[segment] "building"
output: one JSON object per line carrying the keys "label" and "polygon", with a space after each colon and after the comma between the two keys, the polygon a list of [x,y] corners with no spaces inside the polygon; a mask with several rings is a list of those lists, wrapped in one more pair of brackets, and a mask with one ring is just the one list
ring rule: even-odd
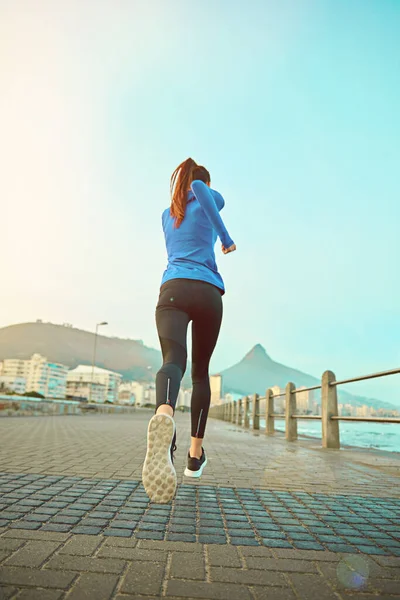
{"label": "building", "polygon": [[271,388],[273,396],[280,396],[274,398],[273,401],[274,410],[274,414],[284,414],[285,412],[285,395],[281,395],[281,394],[285,394],[285,390],[281,388],[278,386],[274,386]]}
{"label": "building", "polygon": [[182,389],[182,387],[179,391],[176,407],[184,410],[186,409],[190,409],[191,405],[191,401],[192,391],[191,389]]}
{"label": "building", "polygon": [[218,405],[222,404],[222,377],[220,374],[216,374],[209,377],[210,382],[211,394],[211,406]]}
{"label": "building", "polygon": [[144,388],[143,405],[145,405],[156,406],[156,393],[155,384],[147,384]]}
{"label": "building", "polygon": [[122,379],[122,374],[97,367],[94,367],[92,374],[92,367],[87,365],[80,365],[67,373],[67,392],[69,396],[83,396],[93,402],[106,402],[117,403],[119,387]]}
{"label": "building", "polygon": [[134,394],[132,390],[132,382],[123,382],[119,384],[118,393],[118,403],[121,404],[131,405],[135,403],[135,399]]}
{"label": "building", "polygon": [[314,407],[314,397],[313,390],[307,390],[306,386],[302,386],[297,390],[301,390],[296,393],[296,406],[298,414],[308,414],[312,412]]}
{"label": "building", "polygon": [[68,367],[59,363],[50,362],[44,357],[39,354],[34,354],[29,360],[19,359],[4,359],[2,367],[2,376],[10,377],[16,380],[24,379],[26,383],[25,390],[27,392],[35,391],[41,394],[47,398],[66,398],[66,384]]}
{"label": "building", "polygon": [[93,386],[89,381],[68,380],[67,376],[67,398],[87,402],[91,395],[91,401],[95,403],[100,403],[104,402],[105,392],[106,394],[106,389],[105,385],[99,383],[93,382]]}
{"label": "building", "polygon": [[13,393],[21,395],[26,392],[26,379],[23,377],[16,377],[10,376],[0,375],[0,393],[15,392]]}
{"label": "building", "polygon": [[372,409],[371,407],[366,405],[364,405],[356,407],[356,416],[359,417],[371,417],[372,415]]}

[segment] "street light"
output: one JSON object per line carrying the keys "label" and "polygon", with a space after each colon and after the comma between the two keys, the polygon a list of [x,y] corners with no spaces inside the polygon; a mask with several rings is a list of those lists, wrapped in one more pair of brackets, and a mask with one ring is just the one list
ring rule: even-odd
{"label": "street light", "polygon": [[107,322],[101,322],[97,324],[96,325],[95,336],[94,341],[94,345],[93,360],[92,365],[91,380],[89,396],[89,403],[91,403],[92,399],[92,391],[94,374],[94,370],[96,358],[97,338],[98,332],[98,328],[101,326],[109,325],[108,324]]}

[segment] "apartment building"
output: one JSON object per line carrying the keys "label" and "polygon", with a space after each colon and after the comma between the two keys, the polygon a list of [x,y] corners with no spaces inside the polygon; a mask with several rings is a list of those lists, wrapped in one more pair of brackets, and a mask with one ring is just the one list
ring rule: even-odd
{"label": "apartment building", "polygon": [[67,391],[68,395],[72,395],[78,390],[84,393],[84,397],[90,398],[90,391],[92,402],[107,402],[118,403],[118,394],[119,388],[122,378],[121,374],[98,367],[94,367],[92,376],[92,367],[87,365],[80,365],[67,373]]}
{"label": "apartment building", "polygon": [[26,392],[34,391],[39,393],[48,398],[66,398],[66,384],[68,367],[59,363],[51,362],[36,352],[30,359],[5,359],[2,364],[2,377],[7,377],[14,380],[14,385],[18,385],[19,389],[22,389],[22,379],[26,381],[25,390]]}

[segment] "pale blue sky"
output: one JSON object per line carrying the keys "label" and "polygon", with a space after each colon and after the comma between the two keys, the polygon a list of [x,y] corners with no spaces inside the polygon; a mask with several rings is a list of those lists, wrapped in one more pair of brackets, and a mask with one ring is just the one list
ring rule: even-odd
{"label": "pale blue sky", "polygon": [[[6,236],[3,242],[2,279],[5,283],[0,310],[0,326],[40,318],[92,330],[97,320],[109,320],[108,334],[142,339],[147,345],[158,347],[153,314],[160,280],[166,259],[159,215],[169,202],[169,177],[176,165],[189,155],[211,171],[213,186],[225,196],[223,217],[239,251],[224,257],[217,246],[217,259],[227,287],[223,328],[212,366],[217,371],[237,362],[256,342],[264,345],[272,358],[318,376],[328,367],[340,378],[397,367],[400,362],[400,210],[399,206],[400,122],[400,2],[396,0],[252,0],[248,2],[223,0],[63,1],[14,2],[0,1],[1,76],[0,119],[1,197],[6,199]],[[350,386],[347,390],[400,403],[399,376]]]}

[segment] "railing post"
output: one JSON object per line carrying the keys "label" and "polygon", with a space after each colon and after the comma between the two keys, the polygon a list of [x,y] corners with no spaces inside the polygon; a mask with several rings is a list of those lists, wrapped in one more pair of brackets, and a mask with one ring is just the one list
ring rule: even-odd
{"label": "railing post", "polygon": [[272,416],[274,412],[274,401],[273,392],[271,389],[267,389],[266,394],[266,434],[272,435],[275,431],[274,421],[274,417]]}
{"label": "railing post", "polygon": [[241,426],[242,422],[242,400],[240,397],[237,401],[236,410],[237,408],[236,421],[236,425]]}
{"label": "railing post", "polygon": [[244,426],[245,428],[249,428],[250,424],[249,417],[249,397],[247,396],[243,398],[244,414]]}
{"label": "railing post", "polygon": [[322,437],[322,447],[325,448],[340,449],[339,421],[331,419],[332,416],[338,416],[337,387],[329,385],[336,380],[334,373],[328,370],[323,373],[321,389]]}
{"label": "railing post", "polygon": [[236,418],[237,406],[237,402],[233,401],[232,402],[232,408],[231,421],[232,423],[236,423]]}
{"label": "railing post", "polygon": [[252,406],[252,426],[253,430],[258,430],[260,429],[259,420],[259,397],[258,393],[253,395]]}
{"label": "railing post", "polygon": [[292,415],[294,415],[296,410],[296,395],[292,393],[295,389],[295,385],[290,382],[286,386],[285,407],[286,427],[286,441],[293,441],[297,440],[297,420],[292,418]]}

